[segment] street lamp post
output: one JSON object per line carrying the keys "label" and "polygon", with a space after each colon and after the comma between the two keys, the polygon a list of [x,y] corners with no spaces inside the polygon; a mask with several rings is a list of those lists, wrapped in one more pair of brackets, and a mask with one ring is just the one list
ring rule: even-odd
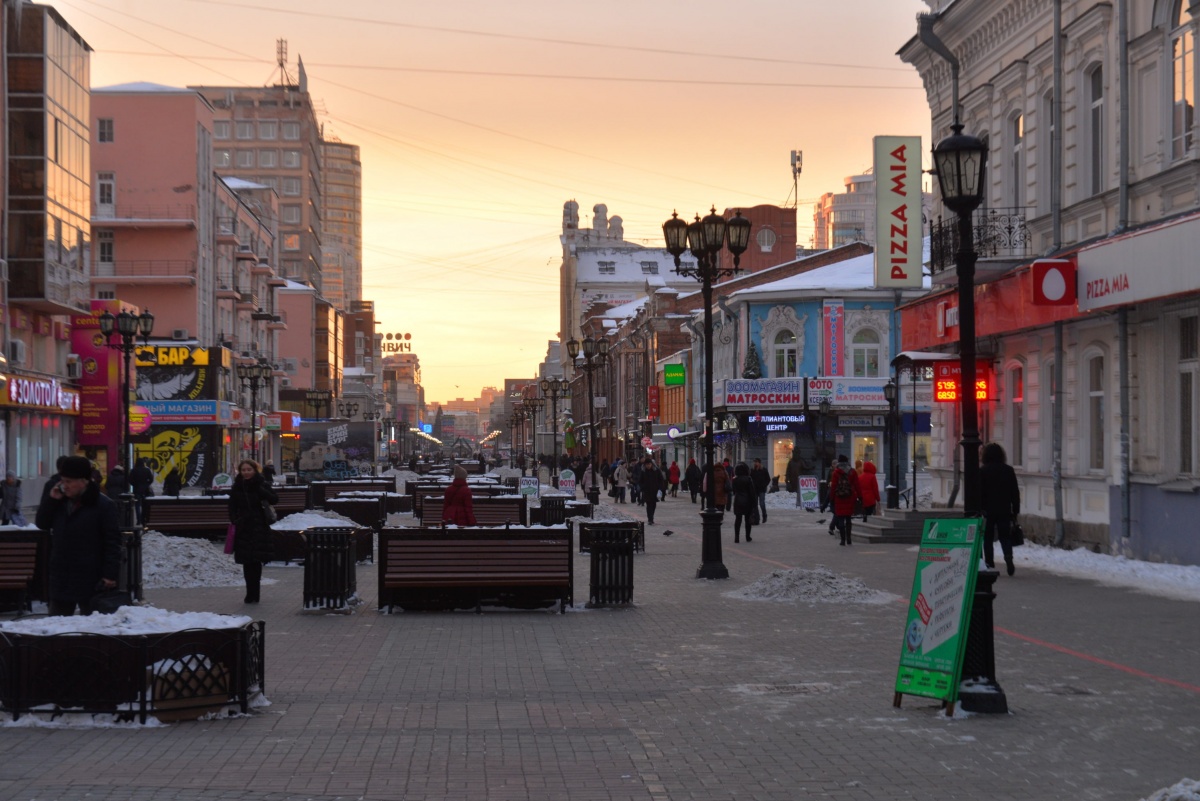
{"label": "street lamp post", "polygon": [[[117,316],[107,311],[100,315],[98,322],[101,333],[106,338],[108,347],[122,351],[124,368],[121,430],[122,463],[128,476],[131,470],[130,445],[129,437],[131,396],[131,358],[135,348],[135,341],[140,335],[143,345],[148,344],[148,339],[153,329],[154,317],[148,310],[138,315],[122,310]],[[119,335],[119,341],[113,342],[113,334]]]}
{"label": "street lamp post", "polygon": [[[529,430],[530,452],[533,457],[533,462],[536,466],[539,461],[539,454],[537,444],[537,416],[539,411],[543,408],[545,403],[544,399],[536,395],[532,395],[526,401],[530,423]],[[533,475],[537,476],[538,472],[535,466],[533,471]],[[536,393],[536,387],[532,390]]]}
{"label": "street lamp post", "polygon": [[981,514],[981,490],[979,480],[979,453],[981,444],[978,427],[978,407],[976,395],[976,362],[974,280],[977,255],[974,248],[971,215],[983,200],[987,150],[981,139],[961,133],[963,126],[956,120],[952,127],[953,134],[939,142],[933,153],[943,203],[958,215],[958,250],[956,255],[958,286],[962,437],[964,468],[964,512],[967,517]]}
{"label": "street lamp post", "polygon": [[[599,503],[597,439],[595,425],[593,373],[604,366],[609,352],[609,340],[601,338],[586,337],[582,343],[582,361],[575,361],[576,368],[586,371],[588,386],[589,427],[589,460],[592,478],[591,486],[586,489],[588,500],[595,508]],[[573,338],[567,342],[568,354],[574,362],[580,354],[581,343]]]}
{"label": "street lamp post", "polygon": [[888,404],[887,430],[888,464],[888,471],[886,493],[886,509],[899,509],[899,495],[898,448],[900,439],[898,429],[899,418],[897,409],[898,399],[898,387],[895,381],[889,378],[888,383],[884,386],[883,391]]}
{"label": "street lamp post", "polygon": [[560,398],[565,398],[569,392],[569,382],[565,379],[543,378],[540,383],[544,399],[549,398],[551,405],[552,439],[552,453],[554,462],[550,477],[554,488],[558,488],[558,472],[560,460],[558,441],[558,418],[557,403]]}
{"label": "street lamp post", "polygon": [[236,373],[244,387],[248,386],[251,393],[252,408],[251,423],[252,434],[251,441],[251,457],[256,463],[258,459],[257,416],[257,399],[260,386],[265,387],[272,374],[272,368],[270,364],[263,361],[252,363],[240,364],[236,365]]}
{"label": "street lamp post", "polygon": [[818,411],[821,422],[821,430],[822,434],[821,443],[821,455],[819,460],[820,468],[819,485],[825,485],[825,497],[822,501],[828,501],[830,487],[828,486],[829,474],[826,463],[826,459],[828,455],[828,419],[832,410],[832,404],[827,396],[819,402]]}
{"label": "street lamp post", "polygon": [[[674,258],[676,274],[697,278],[701,281],[704,309],[704,376],[705,422],[704,445],[705,468],[710,476],[715,474],[714,432],[712,287],[714,282],[725,276],[736,274],[740,268],[740,256],[748,246],[752,224],[738,212],[733,219],[727,221],[715,212],[715,205],[709,215],[690,224],[679,219],[676,213],[663,226],[666,248]],[[724,513],[716,509],[715,480],[709,478],[705,495],[705,508],[702,512],[702,562],[696,577],[712,579],[729,577],[728,570],[722,561],[721,544],[721,527]],[[733,268],[721,268],[719,256],[724,247],[733,255]],[[681,262],[681,256],[689,250],[696,260],[694,264]]]}

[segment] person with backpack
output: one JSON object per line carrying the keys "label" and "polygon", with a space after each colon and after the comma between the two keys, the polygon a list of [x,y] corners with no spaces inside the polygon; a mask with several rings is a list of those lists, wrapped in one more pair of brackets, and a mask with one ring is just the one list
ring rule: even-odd
{"label": "person with backpack", "polygon": [[851,545],[852,521],[857,503],[861,498],[858,476],[850,465],[848,457],[844,454],[839,455],[830,482],[830,496],[834,516],[833,524],[841,534],[840,545],[845,546]]}

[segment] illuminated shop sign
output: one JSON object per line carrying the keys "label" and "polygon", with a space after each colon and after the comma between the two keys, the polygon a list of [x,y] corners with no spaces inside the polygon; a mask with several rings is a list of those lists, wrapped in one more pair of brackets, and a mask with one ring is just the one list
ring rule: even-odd
{"label": "illuminated shop sign", "polygon": [[15,406],[51,409],[70,414],[78,414],[80,410],[80,396],[78,392],[64,387],[55,379],[35,379],[12,375],[8,375],[7,402]]}

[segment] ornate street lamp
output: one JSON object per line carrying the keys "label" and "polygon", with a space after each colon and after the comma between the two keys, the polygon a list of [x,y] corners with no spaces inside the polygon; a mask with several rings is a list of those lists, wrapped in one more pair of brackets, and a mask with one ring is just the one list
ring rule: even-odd
{"label": "ornate street lamp", "polygon": [[[586,372],[588,383],[589,429],[589,442],[588,455],[591,468],[592,484],[586,490],[589,501],[594,507],[599,505],[598,464],[598,455],[596,451],[598,441],[595,428],[593,373],[604,366],[609,352],[609,341],[603,338],[598,339],[588,336],[581,343],[573,338],[567,342],[568,355],[575,363],[575,368]],[[577,360],[581,353],[582,344],[582,360]]]}
{"label": "ornate street lamp", "polygon": [[560,461],[560,457],[558,441],[558,414],[557,403],[559,399],[567,397],[569,393],[569,383],[566,379],[544,378],[540,381],[540,386],[544,399],[548,398],[551,403],[552,441],[552,452],[554,462],[551,475],[552,486],[558,488],[558,472]]}
{"label": "ornate street lamp", "polygon": [[[147,345],[149,337],[153,330],[154,316],[147,310],[136,316],[127,310],[115,315],[108,311],[101,314],[98,321],[100,330],[105,339],[108,347],[122,352],[124,369],[121,431],[122,463],[128,476],[131,470],[131,448],[129,439],[130,407],[132,402],[131,381],[131,357],[135,349],[136,339],[140,336],[143,345]],[[120,336],[118,342],[113,341],[113,334]]]}
{"label": "ornate street lamp", "polygon": [[898,447],[899,443],[898,426],[898,387],[895,381],[890,378],[883,388],[883,392],[889,408],[886,427],[888,454],[888,465],[886,495],[886,509],[899,509],[899,496]]}
{"label": "ornate street lamp", "polygon": [[252,431],[251,446],[251,457],[254,461],[258,462],[257,409],[257,403],[258,391],[260,387],[265,387],[270,380],[272,373],[272,368],[270,364],[264,361],[252,363],[239,364],[235,367],[237,376],[242,383],[243,387],[250,387],[252,406],[251,427]]}
{"label": "ornate street lamp", "polygon": [[964,476],[964,512],[967,517],[981,514],[981,491],[979,479],[979,453],[981,444],[978,427],[978,406],[976,396],[976,360],[974,282],[977,255],[974,247],[971,215],[983,200],[987,150],[981,139],[961,133],[963,126],[956,120],[952,128],[953,134],[938,143],[933,152],[934,161],[944,205],[958,215],[958,250],[956,255],[958,286],[962,437]]}
{"label": "ornate street lamp", "polygon": [[[674,258],[676,274],[700,279],[704,304],[704,388],[705,410],[704,452],[705,470],[713,472],[715,459],[714,446],[713,350],[712,287],[720,278],[736,274],[740,269],[740,256],[748,247],[752,223],[738,212],[728,221],[716,213],[714,205],[710,214],[689,224],[679,219],[676,213],[662,225],[666,247]],[[697,578],[727,578],[729,574],[722,560],[721,545],[721,528],[724,512],[716,508],[715,481],[709,478],[705,495],[705,507],[702,513],[702,563],[697,572]],[[721,268],[719,254],[726,247],[733,256],[733,268]],[[681,261],[681,257],[688,249],[697,261],[688,264]]]}

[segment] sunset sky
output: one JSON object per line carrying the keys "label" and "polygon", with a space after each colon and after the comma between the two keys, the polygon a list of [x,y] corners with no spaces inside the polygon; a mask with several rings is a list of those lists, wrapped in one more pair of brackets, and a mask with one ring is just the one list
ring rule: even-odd
{"label": "sunset sky", "polygon": [[383,332],[411,332],[429,402],[473,396],[508,377],[532,376],[558,331],[558,277],[562,204],[576,199],[585,227],[597,202],[623,218],[627,239],[660,245],[662,220],[710,208],[792,203],[791,149],[803,150],[798,219],[802,245],[812,236],[812,202],[823,193],[842,190],[844,177],[869,169],[873,135],[919,135],[929,151],[929,110],[916,73],[894,54],[916,32],[915,14],[929,9],[920,0],[752,0],[737,4],[712,0],[611,0],[605,3],[360,0],[335,4],[303,0],[54,0],[53,5],[93,48],[92,83],[97,87],[127,82],[266,85],[277,81],[276,39],[287,39],[291,75],[302,57],[325,134],[361,146],[364,184],[364,299],[375,301]]}

